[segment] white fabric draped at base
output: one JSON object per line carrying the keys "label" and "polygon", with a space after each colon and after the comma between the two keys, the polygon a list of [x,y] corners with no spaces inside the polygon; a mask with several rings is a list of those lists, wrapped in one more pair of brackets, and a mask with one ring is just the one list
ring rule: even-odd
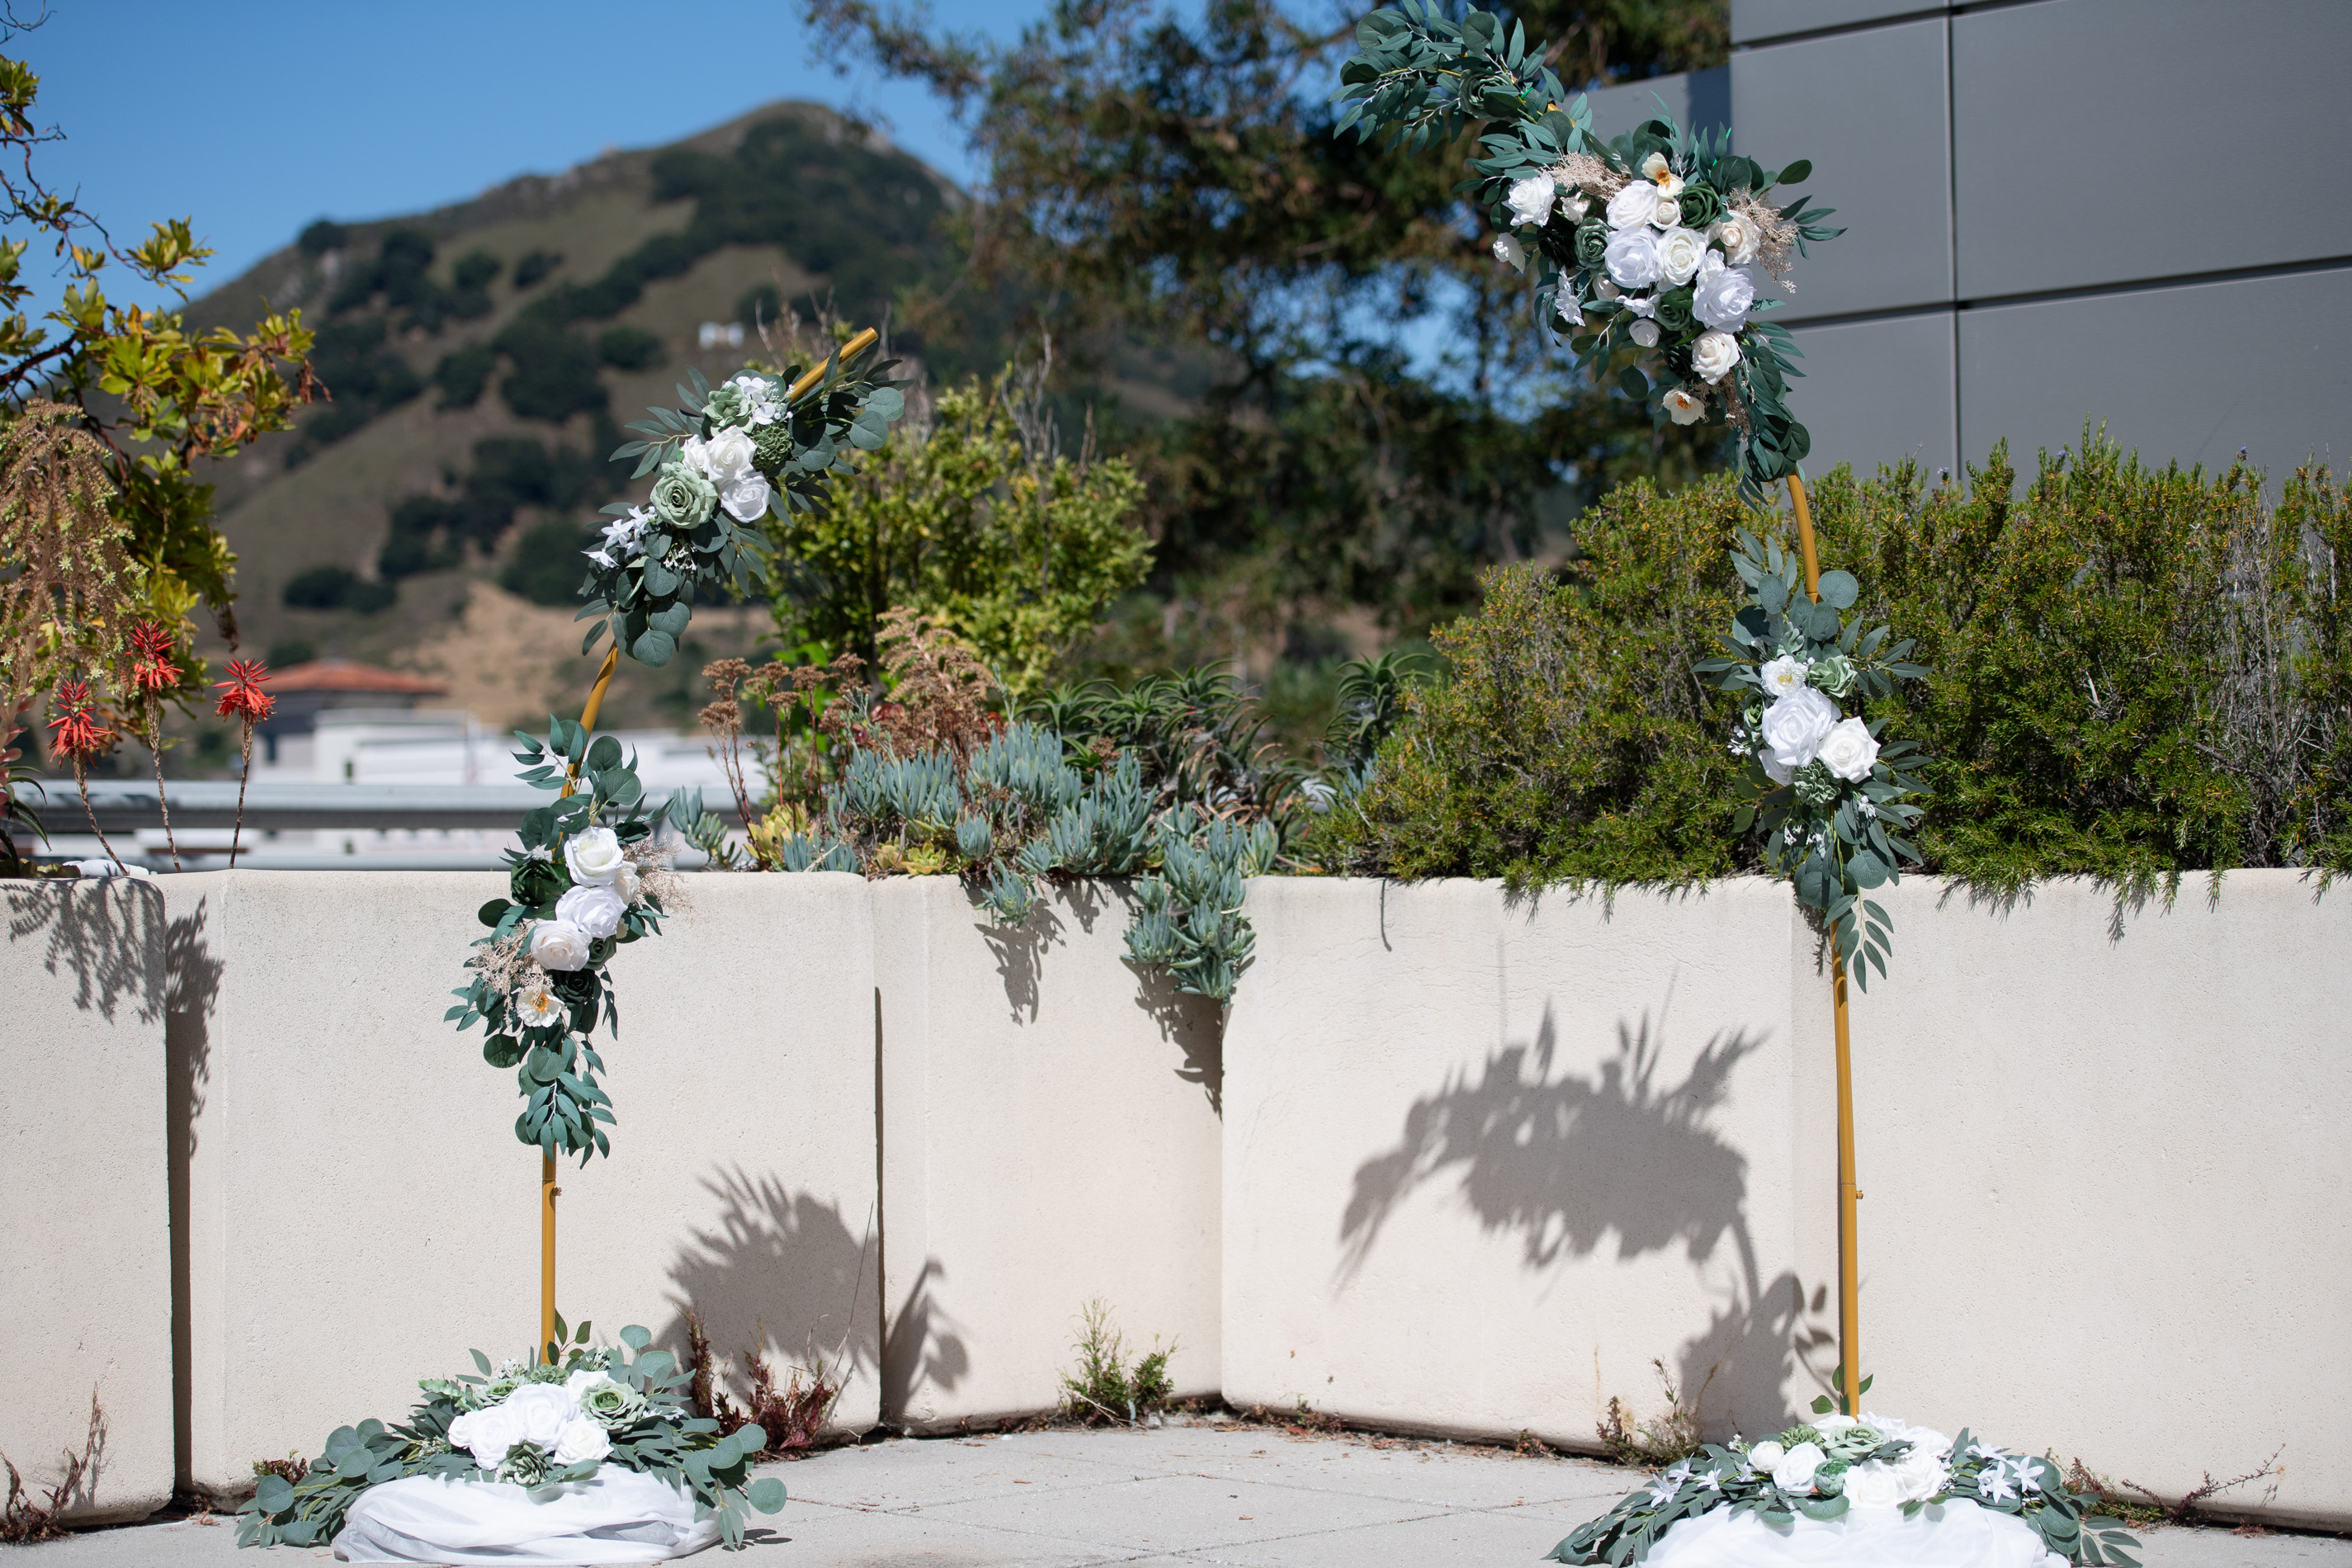
{"label": "white fabric draped at base", "polygon": [[2017,1518],[1958,1500],[1925,1509],[1907,1520],[1898,1509],[1854,1510],[1836,1521],[1822,1521],[1800,1516],[1784,1534],[1749,1512],[1735,1518],[1726,1508],[1675,1523],[1647,1553],[1645,1568],[2066,1568],[2066,1560],[2049,1553],[2039,1531]]}
{"label": "white fabric draped at base", "polygon": [[699,1552],[720,1538],[716,1521],[696,1521],[693,1495],[656,1478],[607,1464],[592,1479],[531,1492],[514,1484],[412,1477],[370,1488],[353,1503],[333,1544],[337,1560],[366,1563],[508,1564],[623,1564],[657,1563]]}

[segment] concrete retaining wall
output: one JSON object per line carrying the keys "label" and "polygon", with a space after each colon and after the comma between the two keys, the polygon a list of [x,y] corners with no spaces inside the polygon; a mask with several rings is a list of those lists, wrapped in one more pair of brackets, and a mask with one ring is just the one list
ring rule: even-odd
{"label": "concrete retaining wall", "polygon": [[[561,1304],[609,1335],[636,1321],[681,1348],[690,1304],[721,1351],[837,1357],[852,1373],[840,1420],[940,1429],[1052,1407],[1087,1301],[1100,1297],[1135,1348],[1172,1337],[1178,1389],[1395,1426],[1586,1447],[1612,1395],[1654,1415],[1659,1361],[1717,1432],[1774,1426],[1822,1387],[1836,1352],[1829,989],[1784,889],[1745,879],[1669,895],[1510,899],[1493,883],[1261,879],[1250,889],[1258,954],[1228,1016],[1124,963],[1122,889],[1067,889],[1021,931],[992,931],[953,880],[698,876],[669,932],[619,957],[623,1032],[605,1051],[620,1113],[613,1157],[563,1177]],[[93,1384],[112,1419],[95,1510],[135,1515],[182,1484],[230,1492],[260,1458],[311,1451],[335,1424],[404,1411],[416,1378],[526,1347],[537,1308],[536,1155],[512,1142],[513,1086],[438,1017],[493,875],[236,872],[131,886],[12,886],[4,971],[16,1010],[0,1041],[0,1154],[11,1177],[0,1317],[36,1370],[0,1411],[0,1447],[32,1474],[81,1433]],[[2269,871],[2141,910],[2071,883],[1996,908],[1924,881],[1888,895],[1899,940],[1894,975],[1853,1002],[1863,1205],[1864,1353],[1878,1408],[2067,1457],[2173,1493],[2285,1450],[2274,1518],[2352,1524],[2352,1470],[2332,1443],[2352,1374],[2337,1343],[2352,1284],[2352,1144],[2336,1125],[2352,1088],[2352,905]]]}

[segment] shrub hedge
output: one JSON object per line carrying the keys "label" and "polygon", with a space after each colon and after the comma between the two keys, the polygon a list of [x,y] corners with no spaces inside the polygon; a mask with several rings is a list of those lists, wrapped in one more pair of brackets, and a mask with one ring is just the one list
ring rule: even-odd
{"label": "shrub hedge", "polygon": [[[1908,463],[1861,482],[1841,468],[1812,490],[1823,563],[1855,573],[1870,618],[1890,620],[1934,672],[1910,701],[1876,708],[1937,760],[1919,842],[1930,870],[2002,892],[2050,875],[2091,874],[2132,893],[2171,888],[2183,873],[2267,866],[2352,869],[2352,509],[2325,468],[2297,469],[2273,505],[2243,462],[2218,474],[2147,467],[2089,432],[2078,452],[2046,453],[2021,496],[2004,448],[1962,483],[1933,483]],[[1577,523],[1578,555],[1559,570],[1516,564],[1490,574],[1482,611],[1435,634],[1449,671],[1410,695],[1405,724],[1383,744],[1372,778],[1324,818],[1310,850],[1328,870],[1413,877],[1466,874],[1534,884],[1685,882],[1754,867],[1757,845],[1733,832],[1731,707],[1690,668],[1712,652],[1736,603],[1728,537],[1738,525],[1793,538],[1789,518],[1744,510],[1727,476],[1662,496],[1644,481],[1621,488]]]}

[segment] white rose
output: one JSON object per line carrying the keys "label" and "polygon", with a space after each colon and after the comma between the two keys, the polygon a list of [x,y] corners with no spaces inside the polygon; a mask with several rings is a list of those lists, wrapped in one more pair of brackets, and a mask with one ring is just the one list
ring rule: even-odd
{"label": "white rose", "polygon": [[1549,174],[1536,174],[1515,182],[1508,188],[1506,204],[1515,220],[1519,224],[1540,226],[1547,222],[1558,203],[1559,188]]}
{"label": "white rose", "polygon": [[1680,226],[1680,206],[1678,195],[1661,191],[1656,196],[1654,208],[1650,220],[1651,226],[1660,230],[1666,230]]}
{"label": "white rose", "polygon": [[[1786,696],[1806,686],[1807,663],[1791,656],[1785,655],[1769,661],[1761,668],[1759,676],[1768,697],[1774,699]],[[1816,1421],[1816,1428],[1826,1432],[1832,1429]]]}
{"label": "white rose", "polygon": [[[1706,326],[1734,332],[1744,323],[1755,300],[1754,277],[1742,268],[1717,265],[1702,267],[1694,291],[1693,312]],[[1707,260],[1716,260],[1711,252]]]}
{"label": "white rose", "polygon": [[643,894],[640,875],[635,864],[625,860],[615,874],[611,885],[625,905],[635,905]]}
{"label": "white rose", "polygon": [[1861,718],[1848,717],[1831,730],[1820,743],[1815,756],[1833,773],[1843,779],[1857,783],[1870,777],[1880,747]]}
{"label": "white rose", "polygon": [[1706,400],[1703,395],[1695,395],[1685,388],[1679,386],[1667,391],[1662,402],[1674,424],[1685,426],[1696,423],[1705,416]]}
{"label": "white rose", "polygon": [[1720,331],[1710,330],[1700,334],[1691,348],[1693,370],[1708,384],[1717,384],[1731,372],[1742,357],[1738,342],[1730,334]]}
{"label": "white rose", "polygon": [[1517,237],[1506,234],[1497,237],[1493,244],[1493,253],[1498,260],[1509,266],[1516,271],[1524,271],[1526,264],[1526,253]]}
{"label": "white rose", "polygon": [[1826,1458],[1822,1448],[1809,1441],[1799,1444],[1786,1453],[1771,1469],[1773,1483],[1785,1492],[1802,1494],[1811,1490],[1815,1474]]}
{"label": "white rose", "polygon": [[1775,764],[1791,773],[1813,761],[1822,741],[1838,723],[1841,716],[1834,703],[1817,689],[1807,685],[1772,702],[1765,710],[1761,721],[1762,738],[1769,752],[1768,769]]}
{"label": "white rose", "polygon": [[566,1466],[602,1461],[611,1453],[610,1437],[603,1426],[583,1415],[575,1415],[562,1428],[551,1453],[556,1464]]}
{"label": "white rose", "polygon": [[564,856],[571,879],[579,885],[605,885],[612,882],[625,859],[614,832],[606,826],[593,826],[569,837],[564,844]]}
{"label": "white rose", "polygon": [[1818,1432],[1828,1436],[1851,1429],[1861,1424],[1855,1418],[1841,1414],[1832,1414],[1818,1417],[1811,1423]]}
{"label": "white rose", "polygon": [[1898,1492],[1897,1502],[1922,1502],[1940,1492],[1948,1482],[1948,1473],[1941,1452],[1915,1436],[1913,1451],[1893,1466]]}
{"label": "white rose", "polygon": [[708,438],[690,438],[683,445],[680,455],[687,466],[721,489],[752,470],[755,450],[751,436],[740,428],[729,427]]}
{"label": "white rose", "polygon": [[1657,240],[1657,254],[1662,275],[1670,284],[1680,285],[1694,278],[1707,252],[1704,237],[1694,230],[1677,226],[1666,229]]}
{"label": "white rose", "polygon": [[502,1405],[465,1413],[451,1421],[447,1436],[452,1447],[468,1450],[481,1468],[494,1470],[504,1459],[509,1449],[520,1439],[520,1424]]}
{"label": "white rose", "polygon": [[1781,1460],[1787,1449],[1776,1440],[1768,1440],[1753,1446],[1748,1451],[1748,1462],[1759,1471],[1769,1471]]}
{"label": "white rose", "polygon": [[560,1444],[568,1426],[581,1415],[576,1398],[562,1386],[551,1384],[528,1384],[518,1389],[499,1407],[509,1413],[517,1424],[519,1440],[531,1442],[552,1454]]}
{"label": "white rose", "polygon": [[1710,234],[1733,266],[1744,266],[1754,260],[1759,245],[1759,236],[1756,225],[1741,214],[1727,213],[1711,226]]}
{"label": "white rose", "polygon": [[1624,228],[1612,235],[1604,250],[1604,263],[1610,277],[1621,287],[1628,289],[1644,288],[1658,281],[1662,269],[1656,237],[1645,227]]}
{"label": "white rose", "polygon": [[1843,1489],[1851,1508],[1858,1510],[1885,1510],[1898,1507],[1903,1500],[1901,1484],[1894,1468],[1881,1461],[1872,1460],[1852,1468],[1845,1473]]}
{"label": "white rose", "polygon": [[536,921],[531,925],[529,952],[530,958],[543,969],[552,972],[575,972],[587,965],[589,953],[589,937],[570,921],[558,919]]}
{"label": "white rose", "polygon": [[720,502],[730,516],[740,522],[748,524],[758,521],[768,510],[772,490],[768,479],[755,471],[749,471],[741,476],[720,486]]}
{"label": "white rose", "polygon": [[1605,210],[1606,220],[1611,229],[1622,231],[1649,226],[1655,213],[1657,199],[1654,189],[1646,183],[1637,182],[1628,185],[1611,197]]}
{"label": "white rose", "polygon": [[572,887],[560,898],[556,906],[556,919],[572,922],[591,939],[613,937],[617,931],[627,905],[621,894],[612,887],[591,884]]}
{"label": "white rose", "polygon": [[1633,343],[1644,348],[1655,346],[1659,340],[1661,331],[1654,321],[1646,319],[1637,319],[1628,331]]}

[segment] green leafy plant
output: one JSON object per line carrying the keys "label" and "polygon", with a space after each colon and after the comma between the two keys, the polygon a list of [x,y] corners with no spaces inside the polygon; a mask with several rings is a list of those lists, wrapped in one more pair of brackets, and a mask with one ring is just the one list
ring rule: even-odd
{"label": "green leafy plant", "polygon": [[1074,1347],[1080,1360],[1076,1371],[1063,1377],[1064,1411],[1082,1424],[1139,1424],[1144,1415],[1164,1407],[1174,1390],[1165,1368],[1177,1345],[1155,1339],[1151,1348],[1129,1363],[1123,1336],[1113,1322],[1108,1302],[1097,1297],[1083,1307],[1081,1335]]}
{"label": "green leafy plant", "polygon": [[[653,1336],[640,1326],[625,1328],[617,1347],[591,1347],[587,1322],[571,1331],[559,1315],[548,1354],[494,1364],[479,1350],[472,1352],[478,1373],[421,1381],[422,1399],[404,1422],[389,1426],[373,1418],[336,1429],[299,1476],[267,1473],[237,1516],[239,1546],[324,1545],[336,1535],[350,1507],[370,1487],[417,1475],[460,1480],[507,1480],[535,1488],[589,1479],[603,1463],[656,1477],[690,1492],[731,1547],[740,1546],[749,1510],[775,1514],[786,1500],[782,1481],[748,1473],[768,1437],[751,1423],[721,1436],[717,1420],[687,1410],[688,1376],[668,1352],[647,1349]],[[514,1444],[496,1467],[486,1467],[461,1444],[463,1417],[496,1406],[520,1388],[535,1384],[575,1385],[582,1416],[602,1429],[608,1450],[604,1458],[563,1466],[529,1442]]]}

